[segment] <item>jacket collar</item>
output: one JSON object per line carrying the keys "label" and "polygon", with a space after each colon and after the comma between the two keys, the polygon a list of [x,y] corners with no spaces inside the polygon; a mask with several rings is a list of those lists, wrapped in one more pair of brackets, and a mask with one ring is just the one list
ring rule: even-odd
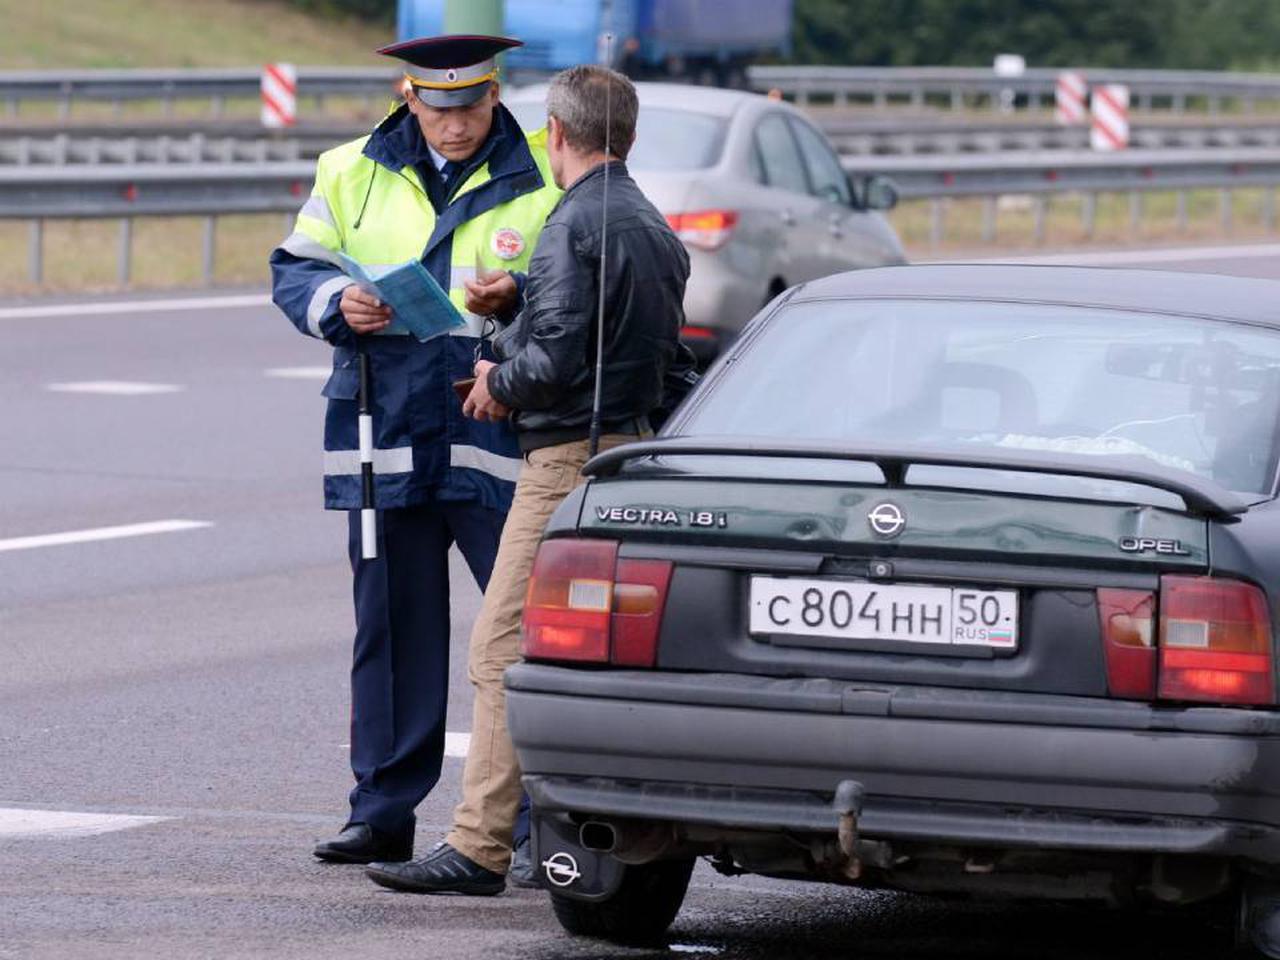
{"label": "jacket collar", "polygon": [[[415,167],[422,164],[433,165],[428,147],[417,120],[403,103],[380,122],[371,134],[362,151],[365,156],[396,174],[405,167]],[[491,179],[537,169],[526,140],[515,119],[504,105],[499,104],[495,109],[494,121],[488,137],[477,153],[463,165],[468,173],[487,160]]]}

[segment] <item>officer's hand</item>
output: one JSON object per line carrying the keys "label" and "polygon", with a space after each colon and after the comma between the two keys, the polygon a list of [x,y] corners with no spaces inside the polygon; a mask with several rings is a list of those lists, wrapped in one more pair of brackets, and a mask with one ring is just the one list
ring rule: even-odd
{"label": "officer's hand", "polygon": [[391,310],[376,297],[363,291],[357,286],[353,284],[344,289],[340,300],[339,307],[349,327],[357,334],[373,334],[387,327],[391,317]]}
{"label": "officer's hand", "polygon": [[510,415],[510,409],[492,397],[488,388],[488,372],[497,365],[489,361],[480,360],[475,364],[476,382],[463,405],[463,414],[479,421],[498,420],[504,419]]}
{"label": "officer's hand", "polygon": [[491,315],[509,312],[516,304],[518,292],[514,278],[506,271],[498,271],[490,274],[484,279],[473,279],[464,281],[466,310],[479,315]]}

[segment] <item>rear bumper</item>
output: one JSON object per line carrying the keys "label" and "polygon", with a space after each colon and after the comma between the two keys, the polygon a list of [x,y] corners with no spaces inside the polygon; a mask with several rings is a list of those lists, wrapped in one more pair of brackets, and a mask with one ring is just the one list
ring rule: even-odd
{"label": "rear bumper", "polygon": [[782,680],[741,676],[577,670],[522,663],[507,673],[509,723],[533,799],[543,811],[672,821],[746,829],[835,832],[837,820],[830,801],[840,780],[855,779],[867,789],[859,830],[868,838],[993,846],[1233,856],[1263,864],[1280,864],[1280,719],[1269,713],[1220,709],[1175,710],[1084,698],[987,694],[936,688],[869,687],[819,680]]}

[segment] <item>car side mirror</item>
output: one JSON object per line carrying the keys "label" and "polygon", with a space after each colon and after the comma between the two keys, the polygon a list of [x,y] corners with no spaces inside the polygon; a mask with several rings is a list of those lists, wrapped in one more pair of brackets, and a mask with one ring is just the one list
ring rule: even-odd
{"label": "car side mirror", "polygon": [[895,207],[899,198],[898,189],[891,179],[882,175],[871,175],[858,179],[854,193],[858,200],[858,206],[867,210],[886,211]]}

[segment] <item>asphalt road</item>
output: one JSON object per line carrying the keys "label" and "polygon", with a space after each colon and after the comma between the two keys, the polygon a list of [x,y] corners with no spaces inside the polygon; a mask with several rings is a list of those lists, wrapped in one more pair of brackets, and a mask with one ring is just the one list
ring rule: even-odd
{"label": "asphalt road", "polygon": [[[0,957],[431,957],[597,957],[699,953],[729,957],[1072,958],[1211,957],[1226,934],[1203,916],[1141,916],[1059,905],[967,904],[748,878],[725,879],[701,865],[667,950],[647,953],[569,939],[560,932],[540,891],[513,891],[494,899],[424,898],[381,891],[356,868],[319,865],[308,855],[311,843],[340,826],[345,811],[350,609],[343,520],[320,509],[321,368],[328,349],[301,337],[259,297],[230,298],[211,308],[157,301],[120,307],[9,304],[0,309],[0,759]],[[1280,277],[1280,247],[1132,256],[1147,266]],[[455,564],[451,731],[466,732],[470,698],[464,675],[465,638],[479,598],[462,564]],[[419,849],[441,836],[457,797],[461,760],[449,759],[442,783],[419,810]],[[103,529],[167,523],[125,536],[93,540]]]}

